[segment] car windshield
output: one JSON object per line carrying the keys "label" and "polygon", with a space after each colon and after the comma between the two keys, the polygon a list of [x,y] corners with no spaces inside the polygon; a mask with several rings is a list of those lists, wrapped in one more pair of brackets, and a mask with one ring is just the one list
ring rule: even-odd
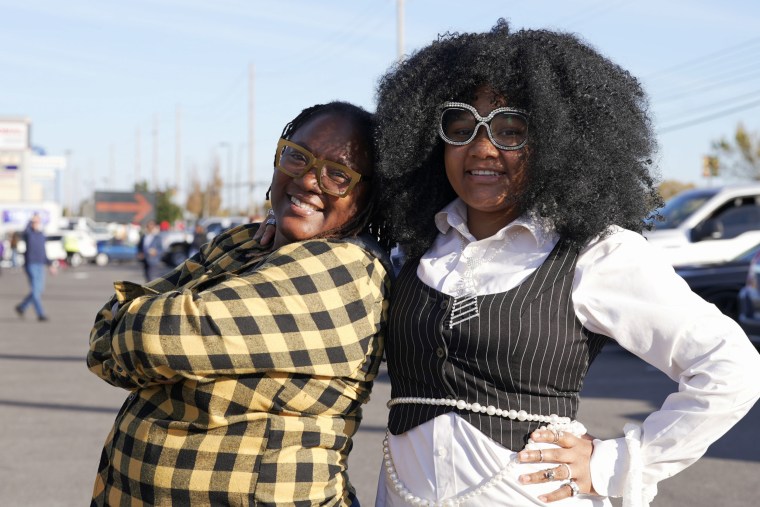
{"label": "car windshield", "polygon": [[655,229],[659,230],[664,229],[672,229],[677,227],[709,199],[718,193],[719,189],[707,189],[687,191],[680,193],[667,201],[663,207],[658,210],[658,214],[662,217],[662,220],[655,220],[653,224]]}

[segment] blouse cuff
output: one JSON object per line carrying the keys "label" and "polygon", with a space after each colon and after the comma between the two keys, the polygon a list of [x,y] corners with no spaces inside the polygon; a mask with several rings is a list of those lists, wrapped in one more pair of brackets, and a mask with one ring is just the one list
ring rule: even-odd
{"label": "blouse cuff", "polygon": [[641,431],[639,427],[628,423],[624,428],[625,437],[616,439],[604,440],[595,439],[590,465],[592,485],[598,495],[612,497],[623,497],[623,507],[647,507],[656,493],[656,486],[654,490],[654,494],[650,494],[650,490],[645,491],[642,482],[643,465],[641,458]]}
{"label": "blouse cuff", "polygon": [[641,456],[641,428],[633,424],[626,424],[624,428],[625,437],[611,440],[594,439],[594,447],[590,464],[592,484],[595,491],[601,496],[618,497],[623,497],[623,507],[648,507],[657,492],[656,484],[650,485],[643,485],[643,464]]}

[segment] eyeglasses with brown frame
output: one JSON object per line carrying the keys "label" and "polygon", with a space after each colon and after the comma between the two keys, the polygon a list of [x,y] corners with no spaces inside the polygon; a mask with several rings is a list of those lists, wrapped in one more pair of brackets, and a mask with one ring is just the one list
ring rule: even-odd
{"label": "eyeglasses with brown frame", "polygon": [[275,159],[275,168],[289,176],[295,178],[301,177],[311,170],[316,168],[317,181],[320,188],[325,193],[338,197],[344,197],[349,194],[356,184],[362,180],[367,181],[371,179],[344,165],[331,161],[318,158],[305,148],[291,141],[282,138],[278,141]]}

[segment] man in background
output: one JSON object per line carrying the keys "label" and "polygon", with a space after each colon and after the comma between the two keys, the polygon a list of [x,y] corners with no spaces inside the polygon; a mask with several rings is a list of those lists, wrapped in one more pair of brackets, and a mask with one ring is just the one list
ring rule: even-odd
{"label": "man in background", "polygon": [[138,259],[143,263],[144,269],[145,280],[150,281],[162,275],[164,271],[161,258],[163,254],[163,249],[159,227],[155,221],[151,220],[147,224],[145,231],[138,243]]}
{"label": "man in background", "polygon": [[33,215],[22,236],[26,246],[24,254],[24,267],[30,287],[30,293],[14,309],[22,318],[27,307],[32,303],[34,307],[39,321],[43,322],[49,320],[43,308],[41,299],[45,284],[45,273],[48,268],[53,275],[57,270],[47,257],[45,246],[46,239],[42,229],[42,225],[40,215]]}

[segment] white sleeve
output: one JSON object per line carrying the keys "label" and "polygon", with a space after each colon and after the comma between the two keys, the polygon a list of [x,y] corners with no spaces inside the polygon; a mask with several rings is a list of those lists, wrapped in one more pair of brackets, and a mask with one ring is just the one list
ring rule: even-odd
{"label": "white sleeve", "polygon": [[624,496],[624,506],[647,505],[657,493],[657,483],[687,467],[704,454],[708,447],[747,413],[760,395],[760,387],[753,374],[760,369],[760,357],[738,324],[692,292],[686,283],[642,236],[630,231],[617,229],[612,235],[587,247],[579,256],[574,277],[573,304],[579,320],[588,330],[611,337],[624,348],[665,373],[678,384],[678,390],[669,395],[659,409],[648,416],[641,427],[627,424],[622,438],[596,442],[591,461],[592,482],[597,492],[607,496]]}

